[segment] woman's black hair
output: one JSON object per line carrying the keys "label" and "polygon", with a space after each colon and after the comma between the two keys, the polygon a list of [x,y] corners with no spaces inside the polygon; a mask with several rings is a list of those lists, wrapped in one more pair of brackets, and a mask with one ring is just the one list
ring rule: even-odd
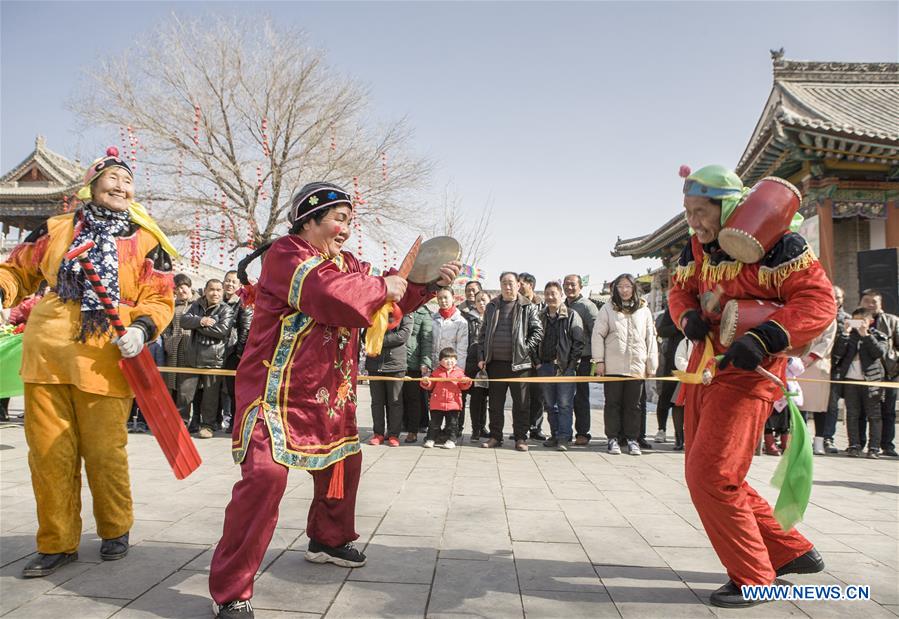
{"label": "woman's black hair", "polygon": [[623,309],[625,306],[620,294],[617,289],[617,284],[623,279],[629,280],[633,288],[633,300],[629,307],[637,307],[641,298],[641,292],[634,276],[628,273],[624,273],[615,278],[611,285],[611,300],[615,309]]}
{"label": "woman's black hair", "polygon": [[319,225],[327,213],[331,211],[334,207],[327,207],[304,216],[295,221],[290,230],[290,234],[297,234],[302,231],[304,224],[311,221],[315,221]]}

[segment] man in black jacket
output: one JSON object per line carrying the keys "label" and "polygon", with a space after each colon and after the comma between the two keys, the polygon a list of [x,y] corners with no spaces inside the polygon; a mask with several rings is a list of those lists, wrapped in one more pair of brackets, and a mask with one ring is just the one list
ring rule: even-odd
{"label": "man in black jacket", "polygon": [[[552,281],[547,283],[544,289],[545,304],[539,314],[543,331],[543,339],[538,348],[538,376],[575,376],[580,359],[583,355],[584,341],[583,325],[578,313],[564,305],[563,301],[565,297],[559,282]],[[543,400],[546,404],[553,436],[542,444],[547,447],[555,447],[560,451],[567,451],[568,445],[572,438],[573,405],[576,383],[549,383],[538,384],[543,390]]]}
{"label": "man in black jacket", "polygon": [[[837,368],[837,379],[851,382],[878,382],[884,380],[885,375],[883,359],[889,347],[886,335],[875,328],[873,319],[865,308],[861,307],[852,313],[852,320],[845,321],[843,328],[838,334],[833,347],[833,355]],[[860,457],[863,447],[863,439],[861,419],[865,417],[870,424],[869,458],[878,458],[880,454],[882,423],[881,413],[882,389],[861,384],[844,384],[843,394],[846,405],[846,423],[849,439],[848,456]]]}
{"label": "man in black jacket", "polygon": [[[489,378],[494,379],[526,377],[533,366],[533,360],[542,337],[542,328],[534,306],[527,298],[519,294],[520,286],[518,275],[513,272],[503,272],[500,278],[501,295],[488,304],[478,342],[479,368],[486,370]],[[513,433],[517,451],[528,451],[527,436],[530,425],[526,383],[490,382],[488,390],[490,437],[481,447],[494,448],[500,446],[503,440],[504,410],[507,389],[512,393]]]}
{"label": "man in black jacket", "polygon": [[[544,441],[548,438],[542,433],[543,414],[545,406],[543,394],[543,385],[539,383],[531,383],[528,387],[529,408],[530,438],[536,440]],[[518,275],[521,286],[520,293],[530,301],[539,317],[545,306],[535,292],[536,282],[535,276],[527,272],[523,272]],[[536,375],[536,362],[535,371],[530,375]]]}
{"label": "man in black jacket", "polygon": [[[234,315],[233,327],[229,336],[226,350],[225,369],[236,370],[243,352],[248,337],[253,315],[253,307],[244,305],[237,292],[241,285],[238,278],[237,271],[228,271],[223,281],[224,297],[224,302],[230,306]],[[224,385],[227,396],[223,406],[222,430],[229,431],[232,419],[235,396],[235,376],[225,376]]]}
{"label": "man in black jacket", "polygon": [[[563,287],[566,297],[565,303],[568,308],[577,312],[582,320],[585,335],[584,348],[585,355],[580,360],[577,371],[577,376],[587,376],[592,375],[592,367],[590,355],[592,334],[594,323],[598,315],[598,307],[592,301],[581,294],[583,283],[581,276],[576,274],[568,274],[563,281]],[[581,382],[577,383],[574,404],[574,409],[576,444],[582,446],[588,445],[591,438],[590,432],[591,420],[590,391],[590,383]]]}
{"label": "man in black jacket", "polygon": [[[657,334],[661,341],[659,370],[655,374],[660,377],[670,376],[675,368],[674,359],[677,348],[684,335],[675,325],[671,318],[666,305],[664,309],[657,317],[655,323]],[[665,443],[667,439],[667,423],[674,393],[678,383],[671,381],[665,381],[660,384],[657,406],[657,414],[658,431],[655,437],[655,443]],[[682,419],[678,429],[678,420],[675,418],[675,448],[683,447],[683,434]]]}
{"label": "man in black jacket", "polygon": [[[899,317],[883,311],[882,302],[882,295],[877,289],[867,289],[862,291],[859,305],[865,309],[873,318],[872,328],[886,336],[886,349],[883,354],[882,363],[885,371],[884,380],[894,381],[899,374]],[[893,456],[898,456],[894,446],[897,393],[897,389],[885,388],[881,405],[882,431],[880,445],[869,445],[869,447],[880,447],[882,455]],[[862,446],[865,442],[865,419],[860,417],[860,434]]]}
{"label": "man in black jacket", "polygon": [[[221,280],[211,278],[206,284],[203,297],[191,305],[181,318],[181,327],[190,330],[191,334],[186,350],[186,367],[210,369],[222,369],[225,363],[227,344],[234,322],[234,315],[231,306],[223,301],[224,290]],[[222,376],[212,375],[190,375],[179,386],[179,407],[193,400],[198,389],[202,392],[200,408],[200,427],[197,437],[202,438],[212,438],[214,427],[219,410]]]}

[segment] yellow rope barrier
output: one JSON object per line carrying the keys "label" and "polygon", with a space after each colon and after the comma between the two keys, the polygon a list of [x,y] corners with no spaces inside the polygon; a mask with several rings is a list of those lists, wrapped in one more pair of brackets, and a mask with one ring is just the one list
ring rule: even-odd
{"label": "yellow rope barrier", "polygon": [[[477,382],[548,383],[594,383],[617,382],[637,380],[649,380],[663,382],[682,382],[679,378],[671,376],[661,377],[600,376],[550,376],[548,377],[536,377],[477,379]],[[206,375],[235,376],[236,370],[190,368],[159,366],[159,371],[163,373]],[[842,384],[883,388],[899,388],[899,382],[876,382],[802,378],[793,379],[800,382],[817,383]],[[421,382],[421,378],[409,377],[373,376],[359,374],[358,382],[382,381]],[[439,378],[428,378],[433,382],[453,382],[459,379]]]}

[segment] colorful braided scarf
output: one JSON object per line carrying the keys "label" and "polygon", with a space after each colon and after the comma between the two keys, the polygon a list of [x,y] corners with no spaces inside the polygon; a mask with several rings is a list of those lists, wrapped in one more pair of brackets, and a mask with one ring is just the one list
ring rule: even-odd
{"label": "colorful braided scarf", "polygon": [[[127,231],[131,224],[128,211],[118,212],[90,203],[85,206],[80,230],[70,246],[70,250],[82,245],[89,240],[96,244],[86,253],[106,287],[114,306],[119,304],[119,261],[116,237]],[[99,299],[86,279],[78,260],[63,260],[59,270],[56,291],[62,301],[81,302],[81,328],[78,340],[85,342],[90,336],[100,336],[106,333],[109,328],[108,320]]]}

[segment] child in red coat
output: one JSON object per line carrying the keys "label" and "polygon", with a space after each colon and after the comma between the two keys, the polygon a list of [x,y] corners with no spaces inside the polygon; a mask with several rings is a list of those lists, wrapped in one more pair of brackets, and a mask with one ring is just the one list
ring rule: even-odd
{"label": "child in red coat", "polygon": [[431,392],[430,399],[430,420],[424,448],[431,448],[435,446],[435,437],[441,430],[441,425],[448,436],[442,447],[448,449],[454,448],[458,427],[458,419],[463,406],[461,392],[470,388],[472,381],[457,364],[457,356],[454,348],[448,347],[441,350],[439,354],[439,366],[431,373],[431,378],[458,379],[456,380],[435,382],[426,377],[421,380],[421,387]]}

